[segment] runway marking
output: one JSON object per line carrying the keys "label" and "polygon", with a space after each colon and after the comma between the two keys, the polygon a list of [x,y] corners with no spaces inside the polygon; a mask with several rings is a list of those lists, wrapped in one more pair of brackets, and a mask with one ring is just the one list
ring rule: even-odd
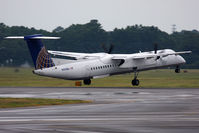
{"label": "runway marking", "polygon": [[35,95],[29,94],[0,94],[0,97],[11,97],[18,98],[31,97],[35,97]]}
{"label": "runway marking", "polygon": [[[151,122],[151,118],[127,118],[121,117],[115,118],[111,117],[113,118],[87,118],[89,117],[83,118],[33,118],[17,117],[0,117],[0,122],[21,122],[38,121],[49,121],[47,122],[54,121],[135,121],[135,120],[137,121],[142,120],[140,121],[145,121],[150,120]],[[158,118],[153,118],[153,121],[183,121],[181,120],[186,121],[199,121],[199,118],[176,118],[168,117],[170,118],[162,117],[156,117]]]}
{"label": "runway marking", "polygon": [[191,97],[196,95],[183,94],[179,95],[175,95],[175,96],[182,97]]}

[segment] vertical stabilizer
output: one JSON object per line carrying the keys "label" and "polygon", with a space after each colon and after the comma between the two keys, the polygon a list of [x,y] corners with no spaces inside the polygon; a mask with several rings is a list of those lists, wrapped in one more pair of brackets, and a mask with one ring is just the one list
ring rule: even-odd
{"label": "vertical stabilizer", "polygon": [[41,39],[37,39],[37,37],[42,37],[42,35],[29,35],[31,36],[26,36],[25,35],[24,40],[27,42],[30,53],[31,53],[32,59],[34,63],[36,69],[39,69],[53,67],[54,65],[54,64],[50,56],[47,52],[43,44],[42,43]]}
{"label": "vertical stabilizer", "polygon": [[53,61],[45,48],[41,40],[44,39],[59,39],[59,37],[49,37],[43,36],[39,34],[36,35],[32,35],[24,36],[25,37],[21,36],[18,36],[6,37],[6,39],[24,39],[27,43],[29,50],[31,54],[32,58],[35,68],[35,69],[39,69],[52,67],[56,65],[53,62]]}

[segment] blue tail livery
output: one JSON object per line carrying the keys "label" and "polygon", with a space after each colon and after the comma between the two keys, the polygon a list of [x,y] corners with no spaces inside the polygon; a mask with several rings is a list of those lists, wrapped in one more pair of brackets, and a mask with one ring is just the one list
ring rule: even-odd
{"label": "blue tail livery", "polygon": [[41,40],[44,39],[59,39],[59,37],[47,37],[40,35],[42,34],[36,34],[38,35],[33,35],[23,36],[25,37],[21,36],[15,36],[5,38],[7,39],[24,39],[27,43],[29,50],[31,54],[32,58],[35,68],[36,69],[40,69],[47,68],[55,66],[55,63],[54,65],[53,61],[48,53]]}

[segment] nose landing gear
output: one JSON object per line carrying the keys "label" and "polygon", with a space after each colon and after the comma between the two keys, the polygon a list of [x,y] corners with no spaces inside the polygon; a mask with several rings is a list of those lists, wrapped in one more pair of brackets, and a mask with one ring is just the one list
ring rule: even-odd
{"label": "nose landing gear", "polygon": [[138,86],[139,84],[139,80],[135,78],[132,80],[132,85],[134,86]]}
{"label": "nose landing gear", "polygon": [[134,78],[131,83],[132,83],[133,86],[138,86],[139,84],[139,79],[138,81],[137,77],[139,73],[135,70],[134,73]]}
{"label": "nose landing gear", "polygon": [[180,73],[180,67],[178,66],[176,66],[175,72],[178,73]]}

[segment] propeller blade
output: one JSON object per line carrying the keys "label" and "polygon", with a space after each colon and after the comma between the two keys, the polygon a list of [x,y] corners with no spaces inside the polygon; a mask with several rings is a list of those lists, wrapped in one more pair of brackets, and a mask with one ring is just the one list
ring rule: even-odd
{"label": "propeller blade", "polygon": [[110,54],[113,50],[114,46],[115,45],[111,44],[108,49],[107,46],[105,44],[101,44],[102,48],[103,48],[104,52]]}
{"label": "propeller blade", "polygon": [[154,53],[157,54],[158,44],[156,42],[154,45]]}
{"label": "propeller blade", "polygon": [[101,46],[105,53],[109,52],[108,51],[106,46],[104,45],[106,44],[101,44]]}
{"label": "propeller blade", "polygon": [[115,45],[111,44],[109,49],[108,54],[112,53],[114,46]]}

